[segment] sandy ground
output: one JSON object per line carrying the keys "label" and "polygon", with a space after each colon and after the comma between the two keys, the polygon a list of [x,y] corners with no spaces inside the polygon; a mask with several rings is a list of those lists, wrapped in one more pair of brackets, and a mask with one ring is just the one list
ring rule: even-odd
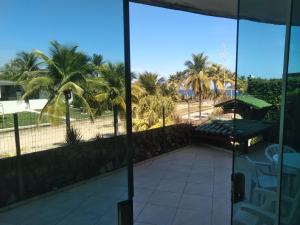
{"label": "sandy ground", "polygon": [[[20,139],[21,151],[23,154],[26,153],[40,151],[60,146],[65,143],[65,139],[66,129],[65,125],[55,126],[37,127],[26,129],[20,130]],[[113,126],[113,117],[108,117],[104,119],[97,119],[93,124],[89,121],[75,121],[71,122],[72,126],[78,130],[81,135],[83,140],[89,140],[94,138],[98,134],[105,136],[109,136],[113,134],[114,131]],[[15,145],[15,135],[14,131],[0,133],[0,157],[11,156],[15,155],[16,150]],[[125,130],[125,121],[119,121],[119,132],[124,134]]]}
{"label": "sandy ground", "polygon": [[[188,115],[188,104],[185,102],[184,102],[176,105],[176,108],[175,108],[177,115],[179,115],[181,119],[186,120],[190,119],[191,121],[195,121],[199,120],[199,106],[198,102],[194,102],[190,103],[190,115]],[[206,119],[211,114],[213,110],[213,106],[210,104],[206,102],[203,102],[202,107],[202,114],[201,112],[202,119]]]}
{"label": "sandy ground", "polygon": [[[179,102],[181,103],[177,103],[175,107],[175,112],[179,115],[183,115],[188,113],[188,103],[186,102]],[[190,105],[190,113],[200,112],[199,111],[199,103],[197,102],[191,102]],[[210,104],[207,102],[203,102],[202,105],[202,110],[204,111],[210,108],[212,108],[212,104]]]}

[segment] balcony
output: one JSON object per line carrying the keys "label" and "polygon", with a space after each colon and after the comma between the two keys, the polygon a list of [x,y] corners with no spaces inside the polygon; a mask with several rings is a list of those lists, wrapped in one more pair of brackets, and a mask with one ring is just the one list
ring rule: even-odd
{"label": "balcony", "polygon": [[[230,199],[230,179],[232,163],[232,154],[222,149],[206,145],[192,145],[137,163],[134,168],[135,182],[134,213],[135,225],[181,225],[185,224],[194,225],[204,224],[209,225],[228,225],[230,221],[231,204]],[[31,199],[0,211],[0,225],[41,225],[85,224],[98,225],[108,225],[117,223],[117,208],[115,202],[125,200],[127,196],[127,170],[121,169],[102,176],[96,177],[39,197]]]}

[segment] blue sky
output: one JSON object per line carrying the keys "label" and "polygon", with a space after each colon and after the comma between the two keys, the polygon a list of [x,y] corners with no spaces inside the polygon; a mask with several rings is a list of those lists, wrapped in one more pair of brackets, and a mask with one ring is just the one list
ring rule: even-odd
{"label": "blue sky", "polygon": [[298,26],[293,26],[291,32],[291,43],[289,67],[289,72],[294,73],[299,73],[300,71],[300,33],[300,27]]}
{"label": "blue sky", "polygon": [[130,8],[131,18],[131,44],[132,70],[141,72],[146,70],[156,72],[164,76],[167,76],[178,71],[185,69],[184,62],[191,58],[191,53],[199,53],[203,52],[209,56],[210,61],[224,64],[229,68],[234,71],[235,63],[236,29],[236,22],[235,20],[212,17],[172,10],[132,3]]}
{"label": "blue sky", "polygon": [[[0,5],[1,10],[0,17],[0,66],[6,63],[20,51],[30,51],[36,48],[47,53],[50,40],[55,40],[67,44],[78,44],[81,50],[88,54],[99,53],[104,55],[105,59],[115,62],[124,60],[122,0],[89,0],[87,5],[81,0],[1,0]],[[130,7],[131,23],[131,41],[132,71],[141,72],[146,70],[156,72],[165,77],[180,70],[184,69],[184,62],[191,58],[191,54],[204,52],[212,62],[223,64],[228,68],[234,71],[235,65],[236,39],[236,20],[212,17],[131,3]],[[238,69],[239,73],[246,75],[252,74],[267,77],[278,77],[282,74],[282,70],[285,28],[282,26],[268,25],[252,22],[242,21],[240,29],[240,39]],[[291,53],[291,67],[296,68],[299,64],[298,58],[300,57],[299,46],[294,46]],[[294,41],[300,37],[300,32],[297,28],[291,37]]]}
{"label": "blue sky", "polygon": [[[191,54],[203,52],[208,56],[211,62],[222,64],[231,70],[235,72],[236,36],[236,31],[237,25],[235,20],[201,15],[167,9],[146,6],[139,4],[131,4],[131,43],[132,65],[133,70],[141,72],[145,70],[157,72],[165,76],[184,69],[184,62],[191,58]],[[252,75],[265,78],[281,78],[283,69],[285,30],[285,26],[275,25],[242,20],[240,23],[239,40],[238,65],[238,74],[247,76]],[[290,61],[290,72],[300,71],[299,59],[300,57],[300,48],[295,43],[300,37],[300,27],[293,29],[292,40],[292,45]]]}
{"label": "blue sky", "polygon": [[7,62],[10,58],[14,57],[16,53],[23,50],[28,51],[34,49],[38,49],[47,52],[49,45],[49,41],[54,40],[67,44],[76,44],[80,46],[79,49],[89,54],[96,53],[100,53],[104,55],[106,59],[114,61],[124,61],[123,32],[123,15],[122,0],[88,0],[88,4],[81,0],[1,0],[0,5],[1,12],[0,15],[0,28],[1,32],[0,39],[0,66]]}
{"label": "blue sky", "polygon": [[266,24],[261,23],[242,20],[240,23],[239,36],[238,66],[238,73],[242,74],[251,75],[268,78],[281,78],[283,71],[284,52],[285,36],[285,26]]}

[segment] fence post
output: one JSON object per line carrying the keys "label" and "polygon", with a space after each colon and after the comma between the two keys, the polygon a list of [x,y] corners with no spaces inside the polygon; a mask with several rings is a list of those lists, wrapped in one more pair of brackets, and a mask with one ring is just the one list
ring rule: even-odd
{"label": "fence post", "polygon": [[165,106],[163,106],[163,112],[162,110],[163,114],[163,128],[165,128]]}
{"label": "fence post", "polygon": [[165,147],[166,139],[165,124],[165,107],[163,104],[162,112],[163,116],[162,114],[163,118],[162,117],[163,121],[163,146],[162,149],[163,147],[163,152],[165,152]]}
{"label": "fence post", "polygon": [[119,115],[118,110],[114,105],[113,107],[113,111],[112,109],[113,113],[113,119],[114,135],[115,137],[119,135],[119,130],[118,117],[118,113]]}
{"label": "fence post", "polygon": [[188,107],[188,123],[190,123],[190,103],[189,99],[187,99]]}
{"label": "fence post", "polygon": [[13,114],[14,124],[15,137],[16,151],[16,157],[17,169],[16,167],[17,175],[17,181],[19,194],[19,198],[22,199],[23,199],[24,194],[23,183],[23,178],[22,167],[21,156],[20,139],[19,131],[18,114],[16,113]]}

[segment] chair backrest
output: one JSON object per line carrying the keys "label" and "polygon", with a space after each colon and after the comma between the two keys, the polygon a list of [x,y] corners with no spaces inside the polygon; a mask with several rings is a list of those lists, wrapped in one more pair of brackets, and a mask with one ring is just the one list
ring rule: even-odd
{"label": "chair backrest", "polygon": [[[269,161],[274,162],[273,155],[274,157],[274,155],[279,153],[279,144],[272,144],[268,146],[267,147],[265,150],[265,155],[268,159]],[[285,145],[283,150],[285,154],[286,153],[294,153],[296,152],[293,148],[286,145]]]}
{"label": "chair backrest", "polygon": [[[247,156],[245,156],[245,159],[250,163],[252,168],[254,169],[255,173],[254,173],[252,178],[253,178],[257,181],[258,181],[258,177],[262,174],[266,173],[270,173],[271,172],[270,169],[272,168],[265,166],[261,166],[261,164],[265,164],[263,162],[259,162],[254,160]],[[270,165],[271,167],[271,164]]]}
{"label": "chair backrest", "polygon": [[[285,213],[281,215],[281,224],[288,225],[300,224],[299,222],[300,216],[299,218],[300,206],[300,188],[294,198],[289,198],[292,199],[288,202],[283,202],[281,203],[284,210],[281,210],[281,212],[285,211]],[[264,202],[263,203],[260,207],[262,210],[267,212],[274,213],[274,204],[276,203],[277,199],[278,198],[264,198]],[[260,218],[261,220],[259,224],[269,224],[264,221],[263,222],[263,218]],[[281,198],[284,199],[284,197]],[[276,196],[275,194],[274,197]]]}
{"label": "chair backrest", "polygon": [[265,155],[269,161],[273,162],[274,160],[273,161],[273,157],[276,153],[277,155],[279,151],[279,145],[277,144],[272,144],[268,146],[267,147],[265,150]]}

